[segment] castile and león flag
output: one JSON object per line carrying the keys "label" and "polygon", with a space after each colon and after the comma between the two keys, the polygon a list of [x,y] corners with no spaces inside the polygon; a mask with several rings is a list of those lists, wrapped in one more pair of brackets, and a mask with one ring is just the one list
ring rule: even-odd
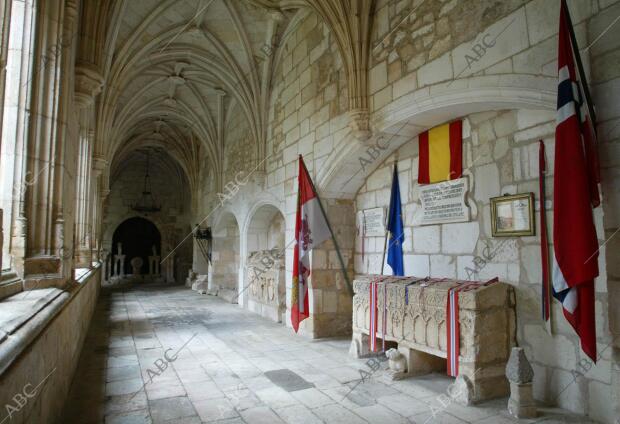
{"label": "castile and le\u00f3n flag", "polygon": [[292,296],[291,305],[291,322],[295,332],[298,332],[300,322],[310,316],[309,305],[309,279],[311,272],[310,251],[328,239],[332,238],[349,291],[352,292],[342,257],[316,190],[301,155],[299,157],[298,190],[297,208],[295,226],[295,244],[293,258]]}

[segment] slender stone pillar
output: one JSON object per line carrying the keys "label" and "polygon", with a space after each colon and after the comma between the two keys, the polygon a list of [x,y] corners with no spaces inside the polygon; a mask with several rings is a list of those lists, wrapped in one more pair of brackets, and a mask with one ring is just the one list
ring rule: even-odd
{"label": "slender stone pillar", "polygon": [[102,254],[102,260],[103,258],[102,265],[102,281],[105,283],[109,282],[108,281],[108,275],[109,263],[107,255],[107,252],[103,251]]}
{"label": "slender stone pillar", "polygon": [[165,275],[166,273],[165,279],[166,283],[173,283],[175,282],[174,275],[174,270],[175,254],[173,251],[168,257],[166,260],[166,264],[165,269],[166,267]]}

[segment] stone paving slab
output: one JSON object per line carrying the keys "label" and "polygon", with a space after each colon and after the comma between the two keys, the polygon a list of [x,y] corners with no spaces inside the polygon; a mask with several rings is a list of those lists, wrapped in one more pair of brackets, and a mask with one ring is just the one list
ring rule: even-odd
{"label": "stone paving slab", "polygon": [[263,373],[272,383],[280,387],[288,392],[293,392],[314,387],[313,383],[310,383],[294,372],[288,369],[279,369],[277,370],[267,371]]}
{"label": "stone paving slab", "polygon": [[294,334],[290,329],[210,296],[201,296],[183,287],[171,287],[142,285],[138,287],[103,291],[87,336],[61,424],[112,424],[196,424],[200,423],[241,424],[270,423],[309,424],[323,423],[346,424],[364,423],[476,424],[588,422],[557,409],[547,410],[536,420],[514,420],[506,414],[506,398],[471,407],[452,404],[442,408],[439,400],[453,380],[445,375],[434,374],[401,381],[392,381],[384,376],[382,368],[363,380],[361,371],[371,372],[364,359],[352,359],[348,354],[350,339],[309,340]]}

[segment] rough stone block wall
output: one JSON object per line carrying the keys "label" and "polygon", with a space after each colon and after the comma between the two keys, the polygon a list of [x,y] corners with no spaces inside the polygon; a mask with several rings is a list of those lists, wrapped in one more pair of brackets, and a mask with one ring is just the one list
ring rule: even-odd
{"label": "rough stone block wall", "polygon": [[154,223],[161,235],[161,249],[159,253],[162,260],[176,247],[173,257],[168,258],[162,265],[162,274],[168,265],[166,261],[174,260],[175,278],[177,282],[183,281],[192,265],[192,239],[188,238],[182,244],[181,242],[193,229],[187,185],[181,186],[175,183],[175,176],[151,164],[150,171],[151,190],[156,200],[161,206],[161,211],[144,215],[133,210],[131,206],[141,198],[143,188],[145,169],[145,162],[133,162],[134,165],[121,171],[111,187],[111,194],[107,200],[103,224],[104,231],[103,240],[103,247],[110,252],[114,232],[119,225],[127,219],[138,216],[142,217]]}
{"label": "rough stone block wall", "polygon": [[[581,412],[588,411],[588,398],[580,393],[583,382],[571,385],[572,373],[583,357],[576,334],[564,319],[559,302],[553,305],[553,337],[547,333],[540,317],[541,299],[540,221],[536,215],[536,236],[505,238],[492,238],[491,233],[490,198],[506,194],[534,192],[538,214],[538,139],[545,141],[548,161],[546,209],[549,230],[553,229],[553,214],[554,112],[518,110],[479,113],[465,116],[464,159],[464,174],[470,181],[470,191],[467,197],[472,215],[470,222],[420,226],[412,224],[420,210],[418,176],[418,137],[414,138],[399,149],[368,177],[366,184],[361,188],[356,199],[356,210],[387,206],[389,202],[392,167],[394,160],[398,161],[405,230],[404,254],[406,275],[455,278],[467,280],[487,280],[495,277],[515,287],[518,325],[517,343],[524,348],[537,373],[533,383],[538,399],[553,403],[559,393],[549,386],[550,375],[558,381],[557,386],[568,388],[557,400],[563,406]],[[609,343],[607,309],[608,295],[604,270],[596,282],[596,316],[601,355],[597,370],[609,369],[611,365],[611,349],[604,351],[605,344]],[[383,237],[367,237],[364,241],[364,257],[362,261],[362,240],[359,236],[356,240],[355,273],[380,273],[383,248]],[[612,390],[611,373],[586,374],[587,385],[606,385],[608,392]],[[599,207],[595,213],[600,242],[604,243],[602,228],[603,212]],[[606,269],[605,254],[599,256],[599,269]],[[476,266],[476,258],[490,258],[481,266]],[[391,270],[386,263],[387,274]]]}
{"label": "rough stone block wall", "polygon": [[[610,423],[620,412],[620,373],[617,369],[619,346],[609,347],[610,330],[620,335],[620,269],[616,259],[620,237],[612,237],[620,224],[620,189],[613,184],[620,176],[618,143],[620,114],[616,95],[620,78],[618,39],[613,30],[598,38],[620,13],[619,0],[568,0],[598,112],[604,205],[595,212],[599,241],[609,240],[600,254],[601,275],[597,281],[597,329],[602,357],[597,366],[573,382],[573,375],[583,357],[574,334],[562,318],[558,305],[554,306],[554,336],[546,335],[540,321],[539,236],[508,239],[502,245],[490,237],[489,197],[505,193],[537,192],[537,141],[542,137],[547,147],[548,168],[553,169],[553,142],[557,81],[557,37],[559,2],[546,0],[474,1],[414,1],[378,0],[375,5],[369,74],[370,120],[373,138],[365,143],[355,139],[349,127],[347,82],[342,58],[332,33],[319,16],[309,10],[278,48],[268,115],[265,175],[239,187],[238,193],[212,215],[211,223],[224,213],[233,212],[240,227],[241,263],[247,254],[248,225],[258,203],[267,202],[278,206],[285,216],[287,303],[290,308],[292,249],[296,204],[297,157],[301,153],[333,220],[348,267],[353,272],[353,249],[356,273],[378,270],[383,239],[367,239],[365,262],[360,261],[360,239],[355,237],[355,212],[361,208],[388,205],[391,163],[397,151],[406,227],[405,260],[406,273],[462,278],[475,256],[494,249],[498,254],[479,272],[478,279],[497,276],[516,287],[518,318],[517,342],[525,347],[537,373],[536,397]],[[418,207],[417,171],[417,133],[460,116],[467,119],[467,134],[464,141],[464,164],[470,177],[472,220],[468,223],[410,227]],[[321,335],[322,322],[341,315],[351,306],[347,293],[339,289],[332,293],[337,276],[332,245],[313,251],[314,282],[311,295],[313,318],[302,325],[302,334]],[[383,154],[362,168],[358,158],[382,136],[390,142]],[[547,176],[548,221],[551,228],[553,172]],[[218,205],[211,200],[200,219]],[[216,199],[215,192],[205,198]],[[557,397],[566,384],[566,392]]]}

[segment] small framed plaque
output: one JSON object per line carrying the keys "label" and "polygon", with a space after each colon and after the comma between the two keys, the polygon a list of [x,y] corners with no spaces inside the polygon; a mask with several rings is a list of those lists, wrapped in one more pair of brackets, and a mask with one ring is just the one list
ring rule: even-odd
{"label": "small framed plaque", "polygon": [[523,193],[514,195],[506,195],[490,199],[492,236],[498,237],[535,236],[534,207],[534,193]]}
{"label": "small framed plaque", "polygon": [[379,208],[375,208],[363,210],[358,212],[358,218],[360,225],[364,225],[364,230],[363,234],[368,237],[379,236],[383,237],[386,233],[385,226],[385,213],[384,208],[380,207]]}

